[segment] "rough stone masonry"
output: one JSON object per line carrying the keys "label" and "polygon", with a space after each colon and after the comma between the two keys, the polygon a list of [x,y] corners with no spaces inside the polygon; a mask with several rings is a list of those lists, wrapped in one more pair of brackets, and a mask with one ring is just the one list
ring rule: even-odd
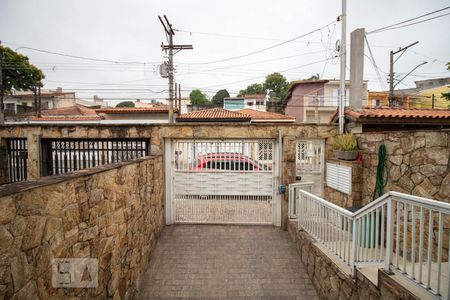
{"label": "rough stone masonry", "polygon": [[[0,192],[0,299],[103,299],[107,298],[120,299],[130,299],[135,298],[139,289],[140,278],[147,265],[148,261],[164,222],[162,175],[162,157],[158,156],[79,171],[64,175],[46,177],[33,181],[13,184],[13,188],[3,187]],[[98,288],[80,289],[70,288],[58,289],[51,286],[52,273],[51,264],[53,258],[83,258],[88,257],[99,259]]]}

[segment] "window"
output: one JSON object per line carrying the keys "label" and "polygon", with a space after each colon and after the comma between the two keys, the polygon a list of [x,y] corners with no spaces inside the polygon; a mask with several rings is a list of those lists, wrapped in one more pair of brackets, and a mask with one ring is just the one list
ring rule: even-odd
{"label": "window", "polygon": [[[339,102],[339,89],[333,89],[332,97],[333,105],[337,106]],[[349,106],[349,90],[350,89],[346,88],[345,93],[345,106]]]}
{"label": "window", "polygon": [[259,142],[258,145],[258,159],[261,161],[272,161],[273,157],[273,143],[271,142]]}
{"label": "window", "polygon": [[379,107],[380,105],[380,99],[373,99],[372,104],[373,107]]}

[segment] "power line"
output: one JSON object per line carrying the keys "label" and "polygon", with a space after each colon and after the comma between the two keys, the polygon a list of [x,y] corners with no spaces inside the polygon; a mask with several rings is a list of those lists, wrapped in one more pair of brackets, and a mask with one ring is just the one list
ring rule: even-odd
{"label": "power line", "polygon": [[193,63],[184,63],[182,64],[200,65],[211,64],[233,60],[234,60],[246,57],[266,51],[283,45],[294,41],[319,31],[337,22],[338,21],[334,21],[321,27],[315,29],[307,33],[303,34],[282,42],[259,50],[248,53],[233,57],[218,60],[214,61],[203,62]]}
{"label": "power line", "polygon": [[5,44],[18,47],[17,49],[26,49],[39,52],[55,55],[72,58],[85,60],[92,61],[105,62],[119,64],[142,64],[155,63],[153,62],[133,62],[127,61],[109,60],[105,59],[93,58],[68,54],[57,52],[46,50],[34,48],[33,47],[23,46],[7,42],[5,42]]}
{"label": "power line", "polygon": [[370,46],[369,42],[366,35],[364,35],[364,37],[366,44],[368,48],[371,59],[369,59],[373,66],[377,75],[380,85],[381,88],[382,86],[384,90],[385,89],[387,88],[383,80],[379,71],[380,70],[376,62],[371,49]]}
{"label": "power line", "polygon": [[450,13],[448,13],[434,17],[429,18],[424,20],[419,21],[408,24],[395,27],[392,27],[381,31],[375,32],[375,33],[387,31],[401,28],[411,26],[417,24],[418,24],[431,20],[435,19],[448,15],[450,15]]}
{"label": "power line", "polygon": [[[394,27],[395,26],[407,23],[424,17],[430,15],[449,9],[450,9],[450,6],[446,7],[438,10],[427,13],[413,18],[406,20],[393,24],[376,29],[369,32],[367,32],[367,34],[371,34],[387,30],[395,29],[403,27],[412,25],[430,20],[436,18],[441,17],[447,15],[447,14],[442,15],[424,20],[402,26]],[[390,28],[393,27],[395,28]]]}
{"label": "power line", "polygon": [[[244,82],[260,78],[266,76],[262,75],[264,76],[258,76],[252,77],[242,80],[230,82],[222,84],[213,85],[202,88],[203,89],[219,86],[227,85],[232,84]],[[315,64],[329,60],[331,59],[329,58],[330,59],[325,59],[302,65],[287,69],[280,71],[277,72],[282,73],[300,68]]]}

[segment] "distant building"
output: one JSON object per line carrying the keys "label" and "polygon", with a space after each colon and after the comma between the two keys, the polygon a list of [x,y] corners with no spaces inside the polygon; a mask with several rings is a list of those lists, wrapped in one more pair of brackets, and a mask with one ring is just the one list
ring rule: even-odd
{"label": "distant building", "polygon": [[[55,90],[41,90],[41,111],[67,107],[73,107],[78,105],[94,109],[99,108],[106,107],[106,104],[103,99],[94,96],[93,100],[77,99],[74,92],[63,92],[62,88],[58,88]],[[35,115],[35,95],[33,91],[13,91],[12,95],[5,95],[4,99],[5,107],[5,115],[7,120],[12,121],[16,121],[25,120],[29,117]]]}
{"label": "distant building", "polygon": [[[368,99],[367,106],[370,107],[384,107],[389,106],[389,92],[387,91],[377,92],[373,92],[369,91],[368,94]],[[409,103],[409,97],[408,95],[404,95],[397,93],[395,93],[396,101],[400,103],[402,108],[409,108],[410,104]]]}
{"label": "distant building", "polygon": [[[34,106],[35,96],[33,91],[14,91],[12,95],[7,95],[4,97],[5,109],[5,114],[12,114],[24,112],[31,112]],[[75,92],[63,92],[61,87],[54,90],[41,90],[41,109],[43,110],[57,108],[62,107],[66,107],[75,105]]]}
{"label": "distant building", "polygon": [[214,123],[219,122],[257,123],[294,123],[296,118],[289,116],[270,112],[260,111],[252,109],[233,110],[229,110],[221,108],[212,108],[210,109],[195,111],[179,115],[176,119],[176,123],[199,122],[210,122]]}
{"label": "distant building", "polygon": [[[395,93],[397,95],[406,95],[409,97],[410,107],[415,108],[438,108],[445,109],[449,108],[450,104],[446,99],[442,97],[442,93],[446,93],[450,92],[450,77],[445,78],[440,78],[415,81],[416,88],[408,89],[396,90]],[[434,103],[432,102],[434,97]]]}
{"label": "distant building", "polygon": [[224,98],[223,108],[229,110],[234,110],[251,109],[259,111],[266,111],[266,102],[267,100],[266,95],[258,94],[252,95],[245,95],[241,97],[234,97]]}
{"label": "distant building", "polygon": [[[170,121],[168,119],[169,109],[167,105],[158,104],[156,105],[140,107],[132,107],[128,108],[124,107],[116,108],[109,108],[97,109],[96,112],[103,120],[102,123],[143,123],[141,122],[150,123],[167,123]],[[174,114],[178,113],[178,109],[174,107]]]}
{"label": "distant building", "polygon": [[[338,106],[339,100],[339,80],[301,80],[292,82],[287,96],[284,103],[285,107],[285,113],[292,116],[295,116],[296,122],[303,123],[328,123]],[[363,96],[362,102],[363,106],[367,105],[367,83],[365,80],[363,88]],[[346,88],[345,105],[349,106],[349,96],[350,82],[346,80]]]}

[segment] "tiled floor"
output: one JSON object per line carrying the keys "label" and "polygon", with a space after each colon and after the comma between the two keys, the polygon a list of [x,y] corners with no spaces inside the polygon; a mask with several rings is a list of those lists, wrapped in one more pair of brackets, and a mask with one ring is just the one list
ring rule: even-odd
{"label": "tiled floor", "polygon": [[287,232],[272,226],[195,225],[194,225],[173,225],[165,228],[156,248],[149,268],[143,279],[139,299],[198,298],[208,299],[213,298],[244,299],[316,299],[317,295],[297,252],[294,245],[289,238]]}

